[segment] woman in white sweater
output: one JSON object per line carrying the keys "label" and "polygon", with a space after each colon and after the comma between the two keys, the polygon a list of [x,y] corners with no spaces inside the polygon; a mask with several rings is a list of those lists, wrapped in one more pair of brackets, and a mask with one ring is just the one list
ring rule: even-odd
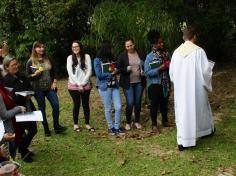
{"label": "woman in white sweater", "polygon": [[67,71],[69,76],[68,85],[68,89],[73,101],[73,110],[74,130],[79,133],[80,129],[78,123],[78,119],[80,107],[80,103],[82,99],[82,102],[85,120],[85,127],[90,131],[94,131],[96,130],[89,125],[90,115],[89,98],[92,87],[90,80],[92,73],[91,59],[89,55],[84,53],[82,44],[78,41],[74,41],[72,44],[72,55],[69,55],[67,59]]}

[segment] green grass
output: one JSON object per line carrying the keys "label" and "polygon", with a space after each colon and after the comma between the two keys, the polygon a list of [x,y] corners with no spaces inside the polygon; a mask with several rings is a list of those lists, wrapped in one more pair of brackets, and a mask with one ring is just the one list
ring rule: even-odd
{"label": "green grass", "polygon": [[[70,176],[87,175],[116,176],[120,175],[124,176],[143,175],[147,176],[160,175],[183,176],[189,176],[228,175],[236,175],[236,105],[236,91],[235,69],[225,71],[217,71],[213,79],[214,92],[210,94],[210,98],[214,115],[217,130],[215,136],[205,139],[198,140],[197,147],[192,148],[183,152],[178,152],[176,144],[176,128],[162,129],[161,135],[157,136],[149,134],[150,128],[149,111],[143,106],[141,117],[144,129],[131,131],[124,137],[111,137],[107,135],[107,128],[104,116],[103,107],[97,90],[94,87],[91,94],[91,124],[97,129],[95,134],[87,131],[84,127],[83,112],[80,113],[80,124],[83,128],[82,132],[76,133],[72,130],[73,125],[72,118],[72,102],[67,90],[67,80],[59,80],[59,87],[60,107],[61,113],[60,120],[63,125],[68,127],[67,133],[63,135],[57,135],[53,133],[51,137],[45,138],[43,134],[42,124],[38,123],[38,134],[36,135],[30,148],[33,150],[36,155],[32,164],[27,164],[18,160],[22,165],[21,172],[27,176],[33,175],[42,176],[59,176],[63,175]],[[50,107],[47,112],[51,128],[52,126]],[[171,107],[170,119],[173,119],[173,111]],[[124,125],[124,112],[122,115],[122,122]],[[123,98],[123,112],[125,106]]]}

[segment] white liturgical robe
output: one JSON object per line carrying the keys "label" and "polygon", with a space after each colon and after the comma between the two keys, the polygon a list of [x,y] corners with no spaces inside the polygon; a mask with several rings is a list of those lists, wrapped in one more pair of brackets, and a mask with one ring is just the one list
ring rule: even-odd
{"label": "white liturgical robe", "polygon": [[214,127],[211,109],[208,98],[208,91],[212,91],[212,87],[211,83],[213,64],[208,61],[205,51],[203,49],[189,41],[187,41],[174,51],[171,62],[170,67],[169,74],[170,72],[170,78],[174,85],[174,92],[175,114],[177,130],[177,141],[178,145],[182,145],[185,147],[195,146],[197,138],[211,134],[214,129]]}

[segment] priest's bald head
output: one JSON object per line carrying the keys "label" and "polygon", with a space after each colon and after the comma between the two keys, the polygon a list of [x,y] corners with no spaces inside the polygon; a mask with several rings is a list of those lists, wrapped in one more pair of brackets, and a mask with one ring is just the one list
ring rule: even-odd
{"label": "priest's bald head", "polygon": [[183,40],[187,41],[187,40],[192,42],[195,43],[197,42],[197,33],[195,28],[191,26],[187,26],[183,31]]}

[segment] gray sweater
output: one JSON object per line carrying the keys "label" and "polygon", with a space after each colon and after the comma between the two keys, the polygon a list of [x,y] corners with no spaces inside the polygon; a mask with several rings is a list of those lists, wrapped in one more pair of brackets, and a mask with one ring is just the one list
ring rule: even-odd
{"label": "gray sweater", "polygon": [[15,107],[10,110],[7,110],[5,104],[3,100],[3,98],[0,94],[0,119],[3,120],[4,125],[5,129],[5,132],[8,133],[14,133],[14,130],[11,118],[12,118],[17,114],[21,112],[21,108],[18,106]]}

